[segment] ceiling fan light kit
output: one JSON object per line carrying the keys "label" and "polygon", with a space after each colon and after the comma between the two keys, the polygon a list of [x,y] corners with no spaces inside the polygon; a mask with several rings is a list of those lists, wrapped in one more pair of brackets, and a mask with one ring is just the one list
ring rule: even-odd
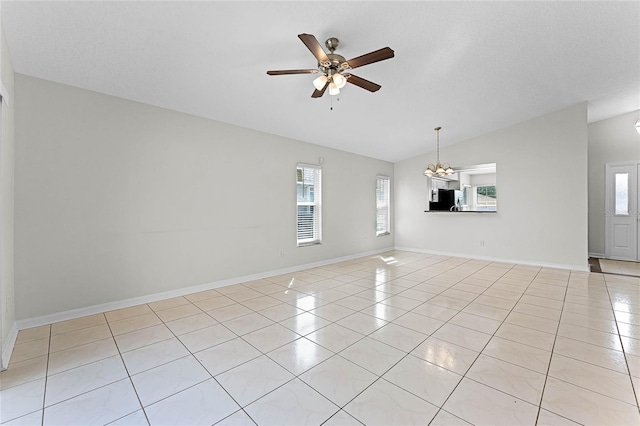
{"label": "ceiling fan light kit", "polygon": [[335,73],[332,77],[333,82],[339,89],[344,87],[346,85],[347,79],[346,77],[339,73]]}
{"label": "ceiling fan light kit", "polygon": [[329,86],[329,94],[332,95],[337,95],[341,92],[340,91],[338,87],[335,83],[331,82]]}
{"label": "ceiling fan light kit", "polygon": [[337,95],[348,82],[371,92],[379,90],[382,86],[346,72],[355,68],[388,59],[394,58],[394,51],[388,47],[348,60],[335,52],[340,40],[334,37],[325,40],[325,46],[331,53],[326,53],[314,35],[304,33],[297,35],[317,60],[317,69],[279,70],[267,71],[267,75],[311,74],[320,73],[321,75],[312,81],[315,88],[311,98],[321,98],[328,87],[330,95]]}
{"label": "ceiling fan light kit", "polygon": [[313,80],[313,83],[317,90],[321,90],[324,86],[328,80],[327,76],[324,74]]}

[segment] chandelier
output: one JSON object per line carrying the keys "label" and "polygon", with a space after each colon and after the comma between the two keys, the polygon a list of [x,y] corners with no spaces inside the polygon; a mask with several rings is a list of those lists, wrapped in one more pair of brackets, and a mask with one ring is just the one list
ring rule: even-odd
{"label": "chandelier", "polygon": [[437,164],[429,164],[427,168],[423,174],[429,177],[436,176],[441,177],[446,175],[450,175],[455,173],[453,169],[449,164],[445,163],[444,165],[440,163],[439,156],[439,132],[441,129],[441,127],[437,127],[434,129],[437,133]]}

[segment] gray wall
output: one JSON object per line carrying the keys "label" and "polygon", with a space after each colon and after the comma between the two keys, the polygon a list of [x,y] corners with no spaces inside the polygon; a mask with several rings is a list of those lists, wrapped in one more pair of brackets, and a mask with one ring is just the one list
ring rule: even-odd
{"label": "gray wall", "polygon": [[640,135],[635,129],[635,122],[640,116],[640,110],[589,124],[588,129],[588,156],[589,172],[588,177],[589,199],[589,232],[588,237],[589,253],[598,257],[604,257],[605,253],[605,164],[613,162],[640,161]]}
{"label": "gray wall", "polygon": [[6,89],[9,99],[9,103],[3,102],[2,109],[2,133],[0,143],[0,255],[1,287],[0,296],[2,300],[0,304],[1,332],[0,345],[6,365],[9,348],[13,343],[15,336],[11,336],[15,321],[14,288],[14,103],[15,99],[14,92],[14,74],[10,54],[3,30],[0,23],[0,78]]}
{"label": "gray wall", "polygon": [[531,263],[586,270],[587,266],[587,125],[586,102],[573,107],[534,119],[441,149],[440,159],[455,165],[497,163],[497,187],[498,213],[472,213],[424,212],[428,205],[427,182],[422,174],[428,163],[435,161],[435,151],[395,164],[395,242],[397,247],[469,257],[494,259],[514,262]]}
{"label": "gray wall", "polygon": [[[375,186],[377,174],[392,176],[394,164],[292,140],[21,75],[16,73],[16,232],[16,318],[24,319],[258,273],[391,247],[394,236],[375,237]],[[296,248],[295,169],[297,162],[317,164],[323,156],[323,244],[316,246]]]}

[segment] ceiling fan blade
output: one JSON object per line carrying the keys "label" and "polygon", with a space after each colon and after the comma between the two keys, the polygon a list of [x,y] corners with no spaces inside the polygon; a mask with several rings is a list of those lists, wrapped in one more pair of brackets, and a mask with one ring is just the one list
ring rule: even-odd
{"label": "ceiling fan blade", "polygon": [[380,85],[359,77],[352,74],[348,74],[347,82],[353,84],[369,91],[374,92],[378,91],[381,87]]}
{"label": "ceiling fan blade", "polygon": [[268,76],[269,75],[280,75],[299,74],[310,74],[317,73],[320,71],[317,69],[298,69],[296,70],[277,70],[267,71]]}
{"label": "ceiling fan blade", "polygon": [[314,35],[308,34],[303,33],[298,35],[300,39],[306,46],[316,58],[320,62],[329,62],[327,55]]}
{"label": "ceiling fan blade", "polygon": [[347,61],[351,69],[352,69],[380,61],[392,58],[394,57],[394,51],[388,47],[383,48],[358,57],[352,59]]}
{"label": "ceiling fan blade", "polygon": [[322,97],[330,83],[330,81],[327,81],[321,90],[315,90],[312,95],[311,97],[314,98],[318,98]]}

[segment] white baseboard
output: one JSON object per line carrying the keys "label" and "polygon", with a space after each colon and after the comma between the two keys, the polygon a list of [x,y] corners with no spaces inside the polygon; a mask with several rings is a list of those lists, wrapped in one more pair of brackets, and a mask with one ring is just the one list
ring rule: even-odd
{"label": "white baseboard", "polygon": [[341,262],[390,251],[393,247],[370,251],[291,267],[255,274],[232,278],[195,286],[187,287],[165,292],[153,294],[70,310],[32,318],[17,320],[15,324],[16,332],[21,330],[73,319],[95,314],[176,297],[183,296],[199,292],[241,283],[299,271]]}
{"label": "white baseboard", "polygon": [[8,335],[2,346],[2,350],[0,364],[0,371],[6,369],[9,363],[10,358],[14,348],[18,333],[18,330],[15,323],[14,323],[10,330]]}
{"label": "white baseboard", "polygon": [[395,247],[396,250],[417,252],[421,253],[438,255],[483,260],[497,262],[510,263],[523,265],[544,267],[558,269],[562,269],[585,272],[589,272],[588,259],[585,258],[585,264],[581,266],[579,265],[573,265],[550,263],[508,258],[503,258],[488,256],[482,256],[460,253],[446,252],[413,248],[403,247]]}

